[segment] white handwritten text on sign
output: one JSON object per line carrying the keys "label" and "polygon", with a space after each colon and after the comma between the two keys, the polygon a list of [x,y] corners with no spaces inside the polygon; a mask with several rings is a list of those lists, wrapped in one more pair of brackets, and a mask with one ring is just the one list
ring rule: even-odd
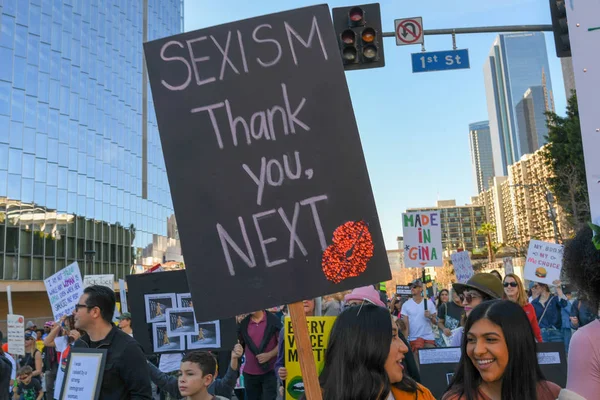
{"label": "white handwritten text on sign", "polygon": [[45,280],[44,282],[51,305],[55,320],[58,321],[62,316],[72,314],[73,310],[79,299],[83,293],[83,285],[79,268],[76,262],[64,268]]}

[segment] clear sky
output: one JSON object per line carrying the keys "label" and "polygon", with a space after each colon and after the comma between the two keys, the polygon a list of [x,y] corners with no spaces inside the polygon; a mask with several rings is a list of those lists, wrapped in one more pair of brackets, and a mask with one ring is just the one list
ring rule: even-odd
{"label": "clear sky", "polygon": [[[456,199],[458,204],[466,204],[476,192],[470,158],[468,134],[469,123],[488,119],[483,76],[483,65],[496,35],[492,34],[457,35],[457,47],[469,49],[471,70],[412,74],[410,54],[421,50],[419,45],[397,47],[393,38],[386,38],[384,43],[386,63],[384,68],[356,71],[346,73],[387,249],[397,249],[396,237],[402,234],[401,215],[406,208],[434,205],[437,199]],[[425,29],[507,25],[550,24],[549,2],[536,0],[505,0],[501,1],[473,0],[420,0],[416,1],[380,0],[384,31],[394,31],[394,19],[420,16],[424,18]],[[189,31],[233,21],[316,4],[324,2],[308,0],[185,0],[185,30]],[[552,32],[546,38],[556,109],[559,114],[564,114],[566,103],[560,62],[555,53]],[[452,50],[452,42],[449,36],[426,36],[425,41],[426,51]],[[330,8],[362,4],[345,0],[328,2]]]}

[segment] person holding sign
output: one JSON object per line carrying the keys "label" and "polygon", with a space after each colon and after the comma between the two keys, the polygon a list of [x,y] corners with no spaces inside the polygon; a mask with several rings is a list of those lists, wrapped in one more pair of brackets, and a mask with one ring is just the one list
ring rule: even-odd
{"label": "person holding sign", "polygon": [[185,400],[227,400],[227,397],[215,396],[209,393],[208,389],[212,384],[216,375],[217,369],[217,361],[214,356],[206,352],[190,352],[182,359],[178,381],[178,389]]}
{"label": "person holding sign", "polygon": [[323,400],[345,400],[349,399],[372,400],[431,400],[435,399],[428,389],[414,381],[404,373],[403,360],[409,349],[398,336],[397,328],[386,308],[374,305],[365,300],[358,305],[349,306],[338,317],[332,329],[323,371],[320,376],[320,383],[323,393]]}
{"label": "person holding sign", "polygon": [[492,300],[480,304],[472,311],[467,319],[465,327],[466,336],[461,344],[461,357],[459,365],[447,391],[441,400],[499,400],[516,399],[539,400],[555,400],[560,392],[560,386],[546,380],[539,366],[534,336],[528,319],[522,308],[516,303],[506,300]]}
{"label": "person holding sign", "polygon": [[107,354],[100,395],[101,400],[119,400],[127,398],[133,400],[152,400],[152,394],[148,368],[144,354],[139,344],[131,337],[112,324],[116,301],[114,291],[104,286],[93,285],[86,288],[75,307],[74,315],[76,328],[84,330],[88,332],[73,344],[73,348],[90,348],[107,349]]}
{"label": "person holding sign", "polygon": [[435,347],[435,338],[433,333],[432,324],[436,323],[437,317],[437,311],[433,302],[423,297],[423,285],[420,279],[416,279],[411,284],[412,298],[408,300],[403,304],[401,312],[403,322],[408,327],[409,335],[408,339],[411,345],[411,349],[418,359],[418,350],[422,348],[430,348]]}
{"label": "person holding sign", "polygon": [[562,324],[562,318],[561,313],[562,309],[568,306],[568,301],[562,290],[561,281],[556,279],[553,283],[556,287],[557,296],[551,294],[549,287],[545,284],[537,282],[534,285],[534,290],[538,285],[539,295],[531,303],[535,310],[539,326],[541,328],[542,338],[544,342],[564,342],[564,338],[561,330]]}
{"label": "person holding sign", "polygon": [[525,290],[521,280],[517,275],[510,273],[505,276],[503,284],[504,288],[504,293],[503,298],[514,302],[520,305],[525,312],[530,322],[535,338],[538,343],[543,341],[535,310],[532,304],[528,302]]}

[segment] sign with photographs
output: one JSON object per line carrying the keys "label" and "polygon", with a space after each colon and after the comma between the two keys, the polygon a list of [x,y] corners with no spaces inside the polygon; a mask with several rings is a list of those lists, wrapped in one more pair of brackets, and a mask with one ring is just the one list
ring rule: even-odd
{"label": "sign with photographs", "polygon": [[236,323],[234,318],[198,323],[195,318],[195,314],[185,272],[181,270],[176,271],[131,275],[127,276],[129,307],[132,317],[132,326],[136,340],[140,343],[146,354],[157,353],[173,353],[188,350],[202,349],[207,350],[219,350],[223,348],[230,351],[237,341]]}

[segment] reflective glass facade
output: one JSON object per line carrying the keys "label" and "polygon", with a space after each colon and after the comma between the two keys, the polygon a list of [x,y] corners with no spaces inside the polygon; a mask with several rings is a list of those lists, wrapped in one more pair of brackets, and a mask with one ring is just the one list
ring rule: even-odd
{"label": "reflective glass facade", "polygon": [[489,121],[483,121],[469,124],[469,138],[473,172],[477,193],[480,193],[490,188],[490,181],[494,176],[494,169],[490,130],[489,125]]}
{"label": "reflective glass facade", "polygon": [[4,279],[43,279],[74,260],[84,263],[86,250],[97,251],[90,272],[123,274],[151,248],[157,237],[167,237],[167,220],[174,213],[148,83],[144,81],[142,44],[145,36],[150,40],[183,31],[183,0],[0,0],[0,276]]}
{"label": "reflective glass facade", "polygon": [[494,158],[495,176],[506,176],[508,171],[507,167],[520,159],[522,155],[530,151],[523,145],[527,143],[527,133],[520,130],[516,115],[516,106],[522,99],[528,88],[541,85],[545,82],[547,100],[548,104],[552,104],[552,85],[549,73],[549,67],[544,34],[540,32],[526,33],[499,34],[484,65],[484,76]]}

